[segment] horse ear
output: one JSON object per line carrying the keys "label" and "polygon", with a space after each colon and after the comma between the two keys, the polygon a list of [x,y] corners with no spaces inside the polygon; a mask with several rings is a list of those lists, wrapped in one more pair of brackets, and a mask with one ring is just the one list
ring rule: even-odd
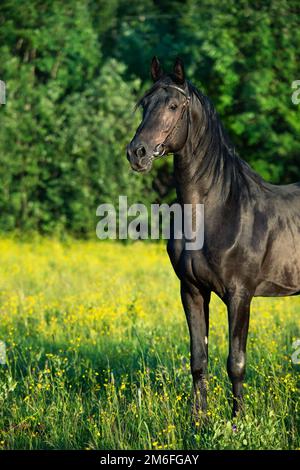
{"label": "horse ear", "polygon": [[151,75],[154,82],[155,82],[161,78],[163,74],[163,71],[157,56],[155,56],[152,58],[151,67]]}
{"label": "horse ear", "polygon": [[173,69],[176,80],[180,83],[183,84],[185,80],[185,74],[183,61],[178,57],[177,57],[174,64],[174,69]]}

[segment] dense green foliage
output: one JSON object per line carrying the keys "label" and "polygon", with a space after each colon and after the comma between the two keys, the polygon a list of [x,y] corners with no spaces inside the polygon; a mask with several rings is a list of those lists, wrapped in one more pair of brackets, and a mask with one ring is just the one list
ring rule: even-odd
{"label": "dense green foliage", "polygon": [[67,229],[76,234],[83,234],[94,230],[96,223],[95,211],[99,203],[117,199],[118,194],[127,194],[130,199],[152,201],[172,196],[170,189],[171,158],[156,165],[153,174],[141,177],[130,172],[125,155],[125,147],[139,119],[139,113],[133,114],[133,108],[138,96],[149,84],[149,62],[154,53],[161,57],[168,68],[177,54],[184,58],[188,75],[192,82],[211,97],[240,155],[266,178],[274,182],[283,183],[299,180],[300,130],[299,107],[291,102],[292,81],[299,79],[300,33],[299,7],[297,1],[275,0],[258,1],[174,0],[112,0],[32,1],[4,0],[0,6],[0,77],[7,84],[7,105],[1,106],[0,145],[0,230],[37,230],[50,233]]}

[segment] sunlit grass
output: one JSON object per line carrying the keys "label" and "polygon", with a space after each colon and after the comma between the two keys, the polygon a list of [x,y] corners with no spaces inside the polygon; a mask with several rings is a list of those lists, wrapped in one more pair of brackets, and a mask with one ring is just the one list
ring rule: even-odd
{"label": "sunlit grass", "polygon": [[237,432],[233,432],[230,414],[230,387],[226,372],[227,338],[227,318],[225,306],[214,296],[211,309],[209,384],[209,420],[205,427],[193,428],[190,418],[191,380],[189,370],[189,337],[180,301],[178,281],[173,272],[163,246],[138,242],[129,246],[113,243],[72,241],[63,243],[41,239],[28,243],[6,240],[0,240],[1,261],[0,266],[0,339],[6,343],[8,364],[0,366],[0,447],[11,449],[29,448],[106,449],[173,449],[196,448],[273,449],[300,448],[299,427],[299,401],[300,369],[291,362],[293,340],[300,337],[300,298],[258,299],[253,302],[248,347],[248,370],[245,390],[246,414],[237,424]]}

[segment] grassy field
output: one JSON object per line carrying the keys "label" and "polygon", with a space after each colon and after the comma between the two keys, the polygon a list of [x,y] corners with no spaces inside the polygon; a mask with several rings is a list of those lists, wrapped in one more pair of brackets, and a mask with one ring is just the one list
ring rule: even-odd
{"label": "grassy field", "polygon": [[0,340],[6,343],[7,363],[0,366],[0,447],[4,449],[293,449],[300,448],[300,392],[300,367],[292,364],[292,342],[300,336],[300,298],[256,299],[253,304],[249,335],[247,381],[245,389],[246,413],[237,423],[237,432],[233,432],[230,414],[230,387],[226,372],[227,340],[227,318],[224,306],[215,296],[212,301],[211,315],[209,380],[209,421],[205,427],[192,427],[190,417],[191,380],[189,370],[189,337],[179,297],[179,287],[162,245],[152,245],[139,242],[126,247],[116,243],[86,242],[73,241],[64,243],[41,239],[25,243],[1,239],[0,244],[1,259],[0,268]]}

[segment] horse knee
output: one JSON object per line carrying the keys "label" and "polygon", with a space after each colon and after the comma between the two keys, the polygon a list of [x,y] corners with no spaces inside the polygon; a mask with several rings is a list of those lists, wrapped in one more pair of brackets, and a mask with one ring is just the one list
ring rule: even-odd
{"label": "horse knee", "polygon": [[235,381],[236,380],[238,381],[243,380],[245,373],[245,365],[246,367],[245,355],[240,355],[236,357],[229,356],[228,358],[227,367],[228,374],[231,381]]}

